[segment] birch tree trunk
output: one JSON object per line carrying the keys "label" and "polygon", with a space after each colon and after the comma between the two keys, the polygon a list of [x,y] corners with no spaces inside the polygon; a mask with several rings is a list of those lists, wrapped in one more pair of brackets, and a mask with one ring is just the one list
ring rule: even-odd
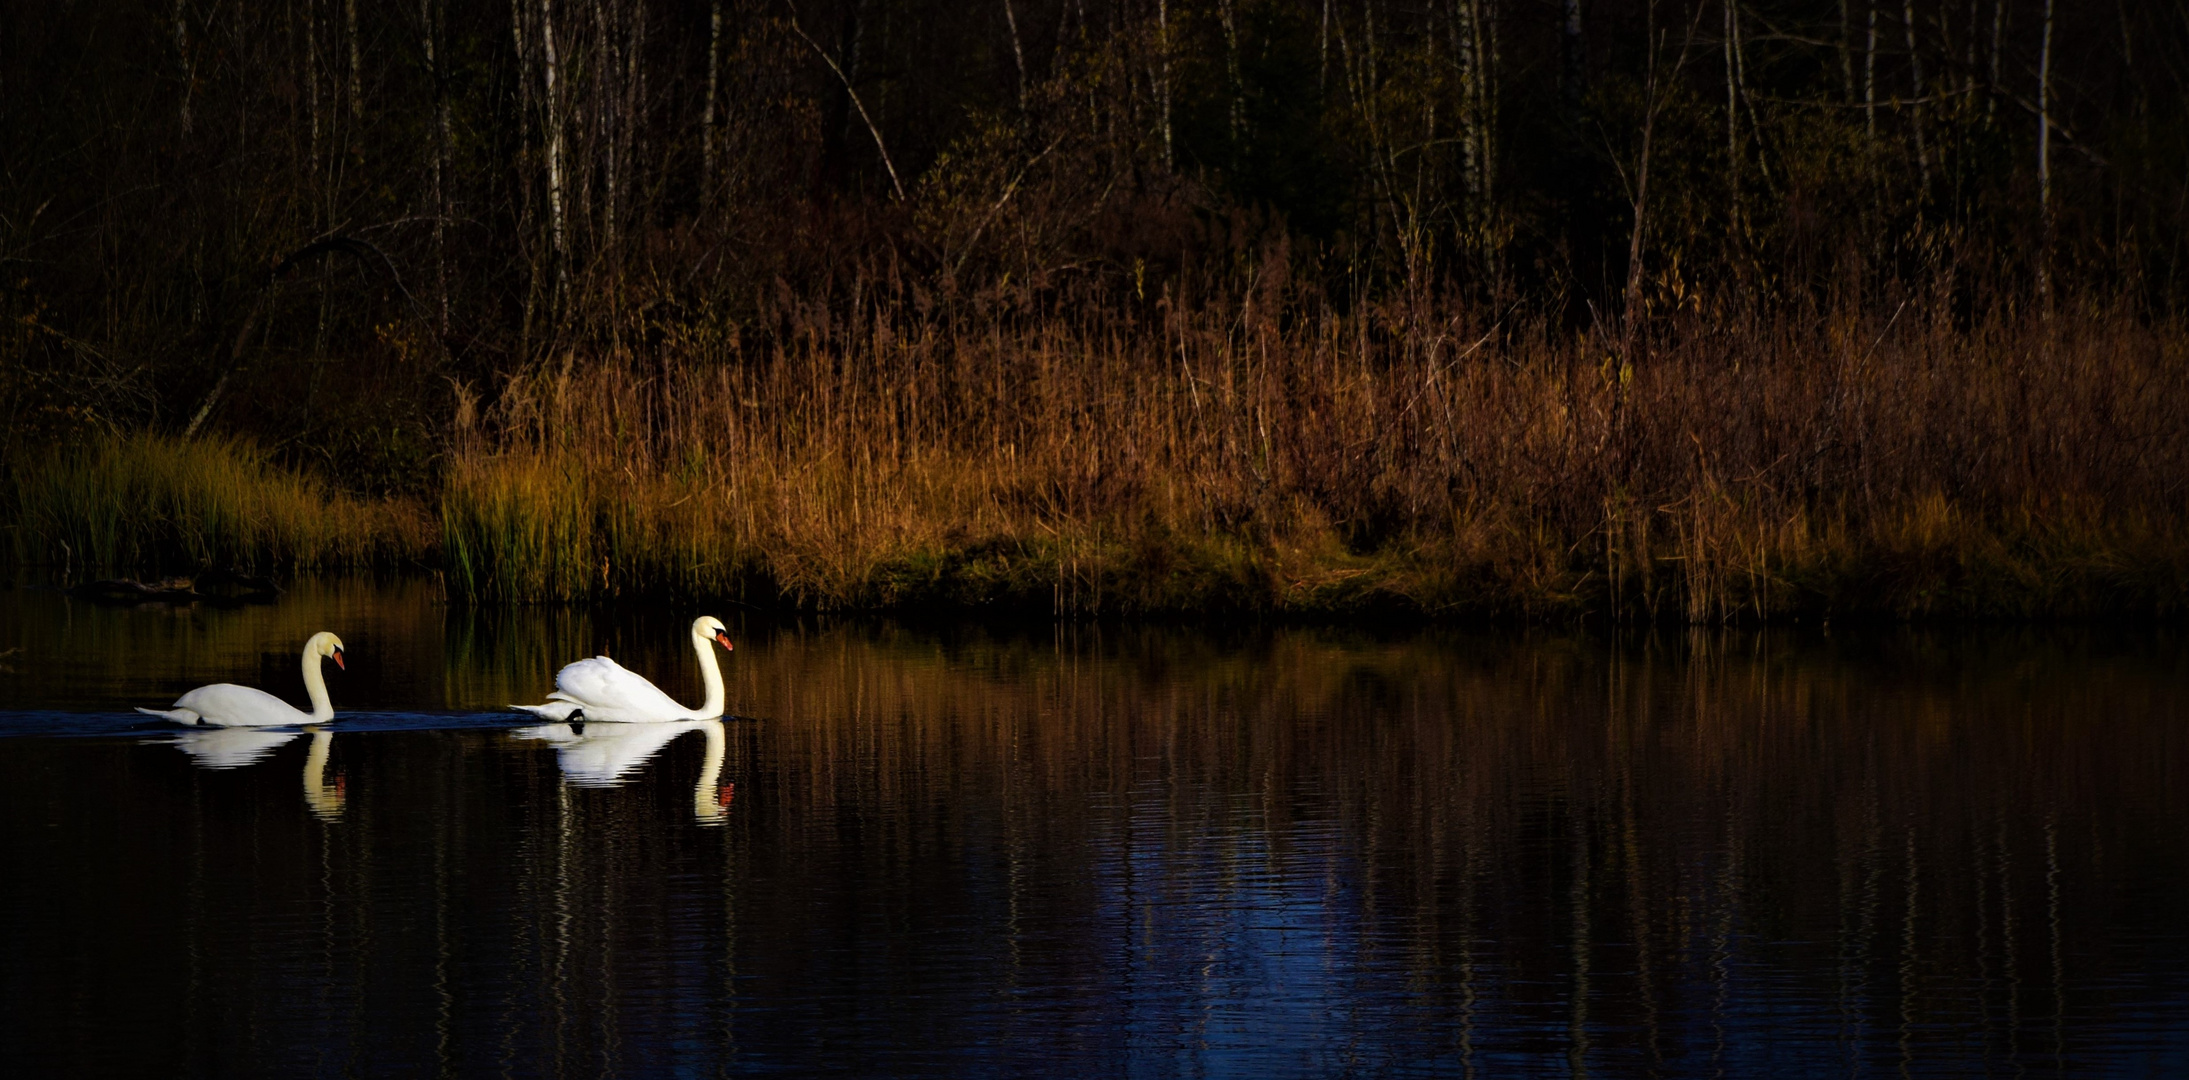
{"label": "birch tree trunk", "polygon": [[1327,84],[1331,12],[1331,0],[1323,0],[1318,38],[1318,54],[1319,58],[1318,77],[1318,92],[1327,94]]}
{"label": "birch tree trunk", "polygon": [[709,40],[707,63],[707,85],[701,125],[703,169],[702,191],[716,182],[716,112],[719,89],[720,48],[722,25],[722,0],[712,0],[710,5]]}
{"label": "birch tree trunk", "polygon": [[548,185],[548,198],[553,265],[551,281],[555,293],[559,295],[568,250],[564,212],[564,124],[558,89],[558,62],[551,0],[539,0],[539,34],[541,49],[544,100],[543,117]]}
{"label": "birch tree trunk", "polygon": [[1022,120],[1028,115],[1028,72],[1012,0],[1002,0],[1007,25],[1017,69],[1019,106]]}

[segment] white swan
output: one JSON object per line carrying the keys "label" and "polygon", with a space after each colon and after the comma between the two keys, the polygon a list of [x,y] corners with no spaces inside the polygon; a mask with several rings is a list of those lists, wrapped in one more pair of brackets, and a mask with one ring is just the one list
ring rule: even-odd
{"label": "white swan", "polygon": [[322,631],[309,637],[302,652],[302,676],[313,708],[308,714],[259,689],[225,683],[208,685],[190,691],[178,699],[171,710],[156,710],[139,707],[137,711],[186,724],[204,723],[221,726],[262,726],[322,723],[333,719],[334,713],[321,670],[321,658],[332,658],[339,667],[345,667],[342,642],[333,633]]}
{"label": "white swan", "polygon": [[714,719],[724,714],[725,692],[721,673],[710,643],[719,642],[726,651],[733,648],[722,622],[711,616],[701,616],[691,624],[691,639],[698,656],[705,687],[705,700],[697,710],[684,707],[643,677],[631,672],[604,655],[563,666],[556,676],[557,690],[549,695],[547,704],[510,706],[561,723],[580,713],[588,721],[619,723],[646,723]]}

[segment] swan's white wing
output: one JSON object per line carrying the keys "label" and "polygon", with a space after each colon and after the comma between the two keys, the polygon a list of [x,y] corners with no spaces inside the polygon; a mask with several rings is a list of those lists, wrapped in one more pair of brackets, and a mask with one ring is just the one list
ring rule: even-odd
{"label": "swan's white wing", "polygon": [[588,720],[654,722],[688,718],[692,713],[646,679],[625,669],[608,657],[600,656],[568,664],[557,674],[558,697],[577,704]]}
{"label": "swan's white wing", "polygon": [[242,767],[264,758],[280,746],[299,737],[302,732],[261,731],[242,728],[191,731],[175,736],[171,742],[192,757],[199,767],[216,770]]}
{"label": "swan's white wing", "polygon": [[206,723],[223,726],[263,726],[311,723],[312,717],[278,698],[255,688],[223,683],[200,687],[185,694],[175,702],[176,711],[185,710],[196,714]]}

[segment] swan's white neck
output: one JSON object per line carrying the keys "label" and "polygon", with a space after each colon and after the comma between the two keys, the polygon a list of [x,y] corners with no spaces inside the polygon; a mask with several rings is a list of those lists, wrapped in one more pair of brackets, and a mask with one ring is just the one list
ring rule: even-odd
{"label": "swan's white neck", "polygon": [[705,693],[704,702],[696,712],[696,718],[712,719],[721,717],[725,711],[726,699],[725,687],[712,639],[695,628],[691,635],[700,665]]}
{"label": "swan's white neck", "polygon": [[312,706],[311,717],[312,722],[324,723],[333,719],[334,712],[326,685],[323,678],[321,657],[316,653],[316,639],[307,642],[302,655],[302,673],[308,696]]}

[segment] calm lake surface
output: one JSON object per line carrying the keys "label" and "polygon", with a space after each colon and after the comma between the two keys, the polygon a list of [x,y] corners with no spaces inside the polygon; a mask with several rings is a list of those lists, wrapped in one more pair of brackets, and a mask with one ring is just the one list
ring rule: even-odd
{"label": "calm lake surface", "polygon": [[[535,728],[503,705],[541,700],[559,663],[605,651],[688,702],[700,694],[685,627],[696,610],[451,609],[430,582],[303,582],[272,607],[105,607],[26,587],[0,593],[0,1053],[12,1075],[337,1075],[1448,1076],[2182,1076],[2189,1066],[2189,643],[2170,628],[1861,629],[1607,636],[1518,631],[950,625],[725,616],[738,648],[724,659],[736,720],[625,730]],[[243,681],[303,702],[297,651],[320,628],[343,635],[349,669],[326,671],[339,718],[321,731],[205,732],[134,714],[206,681]]]}

